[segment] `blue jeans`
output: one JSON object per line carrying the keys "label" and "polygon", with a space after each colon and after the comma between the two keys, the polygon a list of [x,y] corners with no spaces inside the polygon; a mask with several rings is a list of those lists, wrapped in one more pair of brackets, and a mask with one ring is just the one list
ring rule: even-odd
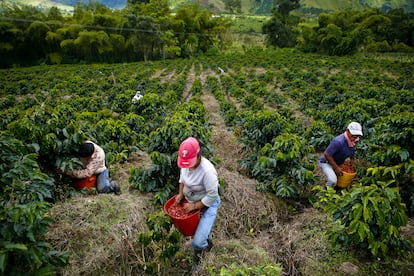
{"label": "blue jeans", "polygon": [[209,237],[217,215],[218,209],[221,203],[221,202],[220,198],[218,198],[213,205],[207,208],[201,215],[200,220],[195,233],[193,237],[192,244],[193,249],[196,250],[202,250],[207,247],[208,243],[207,240]]}
{"label": "blue jeans", "polygon": [[321,168],[327,179],[327,181],[325,185],[328,187],[332,187],[336,186],[337,182],[337,176],[333,168],[330,164],[326,163],[319,162],[319,164]]}
{"label": "blue jeans", "polygon": [[112,184],[109,177],[109,170],[107,169],[102,172],[103,173],[97,174],[97,191],[100,193],[107,193],[112,191]]}

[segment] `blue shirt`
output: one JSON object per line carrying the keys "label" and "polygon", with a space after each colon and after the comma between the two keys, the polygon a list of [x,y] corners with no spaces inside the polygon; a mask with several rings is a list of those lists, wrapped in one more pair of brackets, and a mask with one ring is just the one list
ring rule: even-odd
{"label": "blue shirt", "polygon": [[[339,135],[334,138],[326,149],[325,151],[328,155],[332,156],[337,165],[342,165],[345,161],[346,158],[355,156],[354,155],[356,150],[356,147],[349,147],[348,144],[347,140],[344,133]],[[320,162],[324,163],[328,163],[327,162],[325,158],[323,154],[320,158]]]}

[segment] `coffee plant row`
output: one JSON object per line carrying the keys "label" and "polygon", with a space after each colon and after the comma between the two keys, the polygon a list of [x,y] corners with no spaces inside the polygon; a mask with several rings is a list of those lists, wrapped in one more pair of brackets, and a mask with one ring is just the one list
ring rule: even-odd
{"label": "coffee plant row", "polygon": [[[398,244],[398,228],[404,224],[413,204],[413,186],[414,104],[413,58],[408,56],[337,58],[315,55],[304,55],[294,51],[253,48],[242,54],[225,54],[172,61],[121,64],[40,66],[2,70],[0,76],[1,193],[0,272],[52,272],[67,263],[67,254],[53,250],[45,238],[50,221],[47,214],[49,207],[55,202],[71,195],[70,179],[55,173],[56,169],[71,169],[80,165],[74,153],[85,139],[90,139],[101,145],[106,152],[108,166],[126,161],[131,153],[140,150],[148,152],[152,160],[151,166],[131,169],[128,181],[132,187],[144,192],[154,192],[154,202],[163,203],[175,192],[179,172],[176,163],[177,149],[182,140],[189,136],[197,136],[203,147],[203,154],[217,163],[211,143],[211,126],[206,108],[200,97],[202,93],[212,93],[219,102],[223,118],[244,145],[246,153],[239,163],[246,173],[260,182],[259,189],[283,198],[300,199],[311,197],[318,178],[314,173],[317,158],[333,137],[343,131],[348,122],[355,120],[364,125],[364,136],[358,147],[358,158],[363,165],[357,168],[360,185],[373,187],[376,192],[375,212],[367,213],[369,195],[330,198],[327,202],[339,203],[333,214],[344,226],[348,226],[347,241],[369,247],[373,254],[387,253],[388,248]],[[381,237],[381,244],[373,244],[382,225],[392,225],[388,236]],[[388,200],[395,215],[378,216],[387,210],[381,200]],[[359,201],[363,216],[349,212],[349,208]],[[144,96],[136,102],[131,101],[137,90]],[[219,74],[217,67],[224,68],[225,74]],[[195,74],[195,79],[189,77],[190,71]],[[389,188],[396,193],[391,198]]]}
{"label": "coffee plant row", "polygon": [[[399,238],[399,228],[407,223],[407,213],[414,214],[414,191],[412,184],[414,179],[413,142],[414,123],[413,112],[414,100],[412,74],[413,65],[412,57],[402,58],[397,62],[380,62],[382,71],[377,70],[380,57],[369,57],[356,60],[340,60],[308,56],[306,61],[299,62],[300,58],[293,52],[288,56],[276,55],[269,59],[269,52],[257,50],[250,57],[242,56],[244,60],[255,61],[238,70],[228,66],[232,70],[229,76],[208,79],[207,85],[221,103],[222,111],[228,125],[239,129],[240,138],[244,143],[248,153],[240,163],[262,184],[258,187],[282,197],[309,197],[308,187],[319,190],[317,206],[324,206],[338,226],[331,231],[330,237],[332,241],[346,246],[355,245],[377,256],[385,256],[411,247]],[[347,124],[353,120],[361,122],[364,127],[364,137],[360,143],[357,157],[361,165],[357,167],[359,182],[341,197],[335,196],[333,190],[318,186],[314,187],[317,179],[313,173],[317,161],[312,158],[320,155],[333,137],[344,131]],[[238,59],[232,59],[232,66]]]}

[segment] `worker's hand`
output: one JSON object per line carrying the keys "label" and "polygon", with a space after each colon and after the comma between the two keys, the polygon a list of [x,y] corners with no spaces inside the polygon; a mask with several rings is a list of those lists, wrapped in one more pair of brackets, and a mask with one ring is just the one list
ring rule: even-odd
{"label": "worker's hand", "polygon": [[60,169],[56,168],[55,171],[56,173],[60,174],[64,174],[69,176],[73,176],[72,171],[68,170],[63,171]]}
{"label": "worker's hand", "polygon": [[335,167],[334,166],[334,170],[337,176],[341,176],[343,174],[339,166]]}
{"label": "worker's hand", "polygon": [[182,193],[178,194],[177,194],[175,198],[175,205],[181,204],[180,203],[183,198],[184,197]]}
{"label": "worker's hand", "polygon": [[186,213],[190,213],[192,211],[196,210],[196,206],[195,206],[194,202],[188,202],[183,204],[183,209],[184,209]]}

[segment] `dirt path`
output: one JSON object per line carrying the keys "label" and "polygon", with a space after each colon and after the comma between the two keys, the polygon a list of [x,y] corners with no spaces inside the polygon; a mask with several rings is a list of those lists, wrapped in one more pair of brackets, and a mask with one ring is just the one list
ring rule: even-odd
{"label": "dirt path", "polygon": [[191,97],[191,90],[193,83],[196,78],[194,67],[194,65],[191,66],[187,79],[187,83],[185,88],[183,92],[183,100],[184,102],[188,102],[188,101]]}
{"label": "dirt path", "polygon": [[[287,213],[284,205],[281,209],[277,201],[256,190],[257,181],[239,173],[239,167],[238,162],[242,157],[242,144],[239,143],[233,132],[228,130],[220,113],[219,103],[215,98],[207,89],[203,88],[201,98],[205,107],[208,111],[212,128],[212,144],[214,148],[215,154],[221,161],[216,167],[220,177],[224,178],[225,186],[225,190],[215,227],[213,230],[213,238],[218,248],[227,248],[233,246],[234,243],[240,243],[241,251],[245,250],[244,256],[238,256],[236,262],[242,261],[246,263],[257,261],[256,256],[252,257],[252,251],[259,251],[266,247],[266,251],[277,252],[274,247],[277,243],[272,242],[274,237],[273,232],[281,225],[277,222]],[[218,76],[213,72],[203,72],[200,78],[204,87],[207,76],[211,75]],[[217,262],[218,256],[213,255],[208,256],[211,258],[208,262]]]}
{"label": "dirt path", "polygon": [[[242,145],[232,131],[229,131],[221,114],[219,104],[213,95],[207,89],[203,88],[201,98],[205,107],[208,111],[213,132],[211,141],[216,155],[222,162],[216,166],[220,177],[225,180],[225,191],[213,233],[213,237],[218,247],[227,248],[233,243],[241,243],[241,252],[246,252],[237,256],[239,262],[241,257],[246,264],[256,265],[262,261],[252,251],[264,250],[271,259],[269,263],[282,263],[286,274],[291,275],[297,274],[297,263],[303,261],[304,256],[302,250],[294,250],[294,245],[300,238],[301,229],[313,220],[318,212],[311,208],[303,210],[296,217],[291,216],[284,202],[271,195],[257,191],[257,181],[239,173],[238,161],[243,157]],[[200,77],[204,88],[207,76],[219,77],[216,73],[203,71]],[[208,255],[207,263],[217,263],[221,256],[213,255]],[[249,247],[254,248],[250,252]]]}
{"label": "dirt path", "polygon": [[[217,221],[217,226],[214,235],[219,239],[225,240],[232,237],[241,237],[248,234],[252,229],[259,228],[260,223],[258,219],[253,217],[257,215],[256,211],[266,213],[269,208],[269,202],[264,194],[256,190],[257,181],[239,173],[239,166],[238,162],[242,157],[243,153],[242,149],[243,145],[238,142],[237,138],[232,131],[229,131],[222,116],[221,117],[219,102],[215,99],[214,95],[205,88],[208,76],[220,77],[217,73],[211,70],[202,70],[200,76],[195,76],[193,67],[189,74],[185,91],[189,91],[195,78],[199,77],[203,86],[201,100],[209,115],[209,121],[212,128],[212,137],[211,142],[213,146],[215,155],[220,161],[216,168],[220,177],[224,179],[225,185],[225,193],[222,199],[222,203]],[[251,214],[252,206],[257,206],[260,202],[262,207],[256,207],[253,215]],[[192,96],[187,93],[184,94],[186,101]],[[246,219],[252,226],[246,229]]]}

